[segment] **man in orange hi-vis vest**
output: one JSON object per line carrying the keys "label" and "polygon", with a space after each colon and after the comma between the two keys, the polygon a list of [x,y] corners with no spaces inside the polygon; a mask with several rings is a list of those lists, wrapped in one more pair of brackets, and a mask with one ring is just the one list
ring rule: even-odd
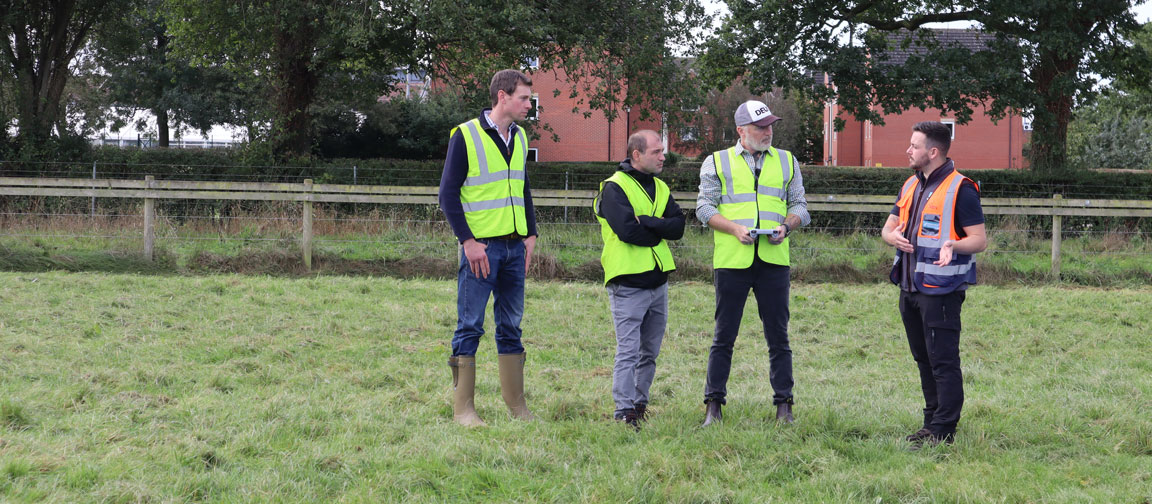
{"label": "man in orange hi-vis vest", "polygon": [[883,240],[897,249],[895,262],[890,275],[891,280],[900,287],[899,308],[913,357],[918,366],[925,403],[923,424],[920,430],[906,437],[914,450],[926,445],[949,444],[953,442],[964,399],[959,350],[961,311],[967,287],[976,283],[976,270],[973,255],[986,249],[986,233],[977,184],[957,172],[951,159],[947,157],[952,137],[952,129],[940,122],[921,122],[914,125],[908,153],[914,174],[904,183],[897,201],[882,231]]}

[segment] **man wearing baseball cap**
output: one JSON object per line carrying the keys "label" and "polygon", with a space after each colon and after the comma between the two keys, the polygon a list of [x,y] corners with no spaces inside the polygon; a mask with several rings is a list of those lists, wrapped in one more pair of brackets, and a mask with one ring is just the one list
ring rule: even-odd
{"label": "man wearing baseball cap", "polygon": [[810,222],[799,164],[790,152],[772,147],[773,124],[780,120],[760,101],[750,100],[740,105],[735,112],[736,129],[740,139],[734,147],[712,153],[702,164],[696,214],[700,221],[714,230],[714,282],[716,297],[714,340],[709,353],[705,391],[706,417],[703,425],[708,426],[722,420],[721,406],[725,404],[733,351],[749,290],[754,292],[769,351],[769,376],[778,421],[791,424],[793,397],[792,357],[788,339],[790,268],[788,235],[794,230]]}

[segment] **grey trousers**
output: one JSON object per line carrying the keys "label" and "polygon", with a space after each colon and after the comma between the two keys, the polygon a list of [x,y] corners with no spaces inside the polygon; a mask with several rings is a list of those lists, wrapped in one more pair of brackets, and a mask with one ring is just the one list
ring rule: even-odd
{"label": "grey trousers", "polygon": [[667,322],[668,306],[667,283],[657,288],[643,289],[609,284],[607,288],[617,339],[617,349],[614,367],[612,392],[617,416],[625,410],[634,408],[638,405],[647,405],[649,398],[649,390],[654,378],[656,360],[659,354]]}

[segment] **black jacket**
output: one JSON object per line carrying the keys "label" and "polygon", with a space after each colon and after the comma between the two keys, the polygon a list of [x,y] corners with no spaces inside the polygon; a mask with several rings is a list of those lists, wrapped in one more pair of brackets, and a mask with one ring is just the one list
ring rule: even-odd
{"label": "black jacket", "polygon": [[[685,224],[685,216],[670,193],[664,214],[660,217],[642,216],[638,219],[623,189],[613,182],[606,182],[601,194],[598,215],[606,220],[612,230],[623,242],[638,246],[649,247],[656,246],[662,240],[677,240],[683,236]],[[668,273],[660,270],[658,264],[653,270],[643,273],[614,277],[608,283],[637,288],[656,288],[667,282]],[[624,159],[617,170],[625,172],[639,182],[650,198],[655,198],[655,183],[653,175],[646,174],[633,168],[630,159]]]}

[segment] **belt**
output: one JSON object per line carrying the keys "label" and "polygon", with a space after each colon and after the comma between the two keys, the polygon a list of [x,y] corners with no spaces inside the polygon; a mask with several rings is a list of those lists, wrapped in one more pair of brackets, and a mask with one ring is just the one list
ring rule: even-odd
{"label": "belt", "polygon": [[511,233],[506,235],[481,238],[483,240],[505,240],[509,241],[514,240],[521,240],[525,238],[517,233]]}

